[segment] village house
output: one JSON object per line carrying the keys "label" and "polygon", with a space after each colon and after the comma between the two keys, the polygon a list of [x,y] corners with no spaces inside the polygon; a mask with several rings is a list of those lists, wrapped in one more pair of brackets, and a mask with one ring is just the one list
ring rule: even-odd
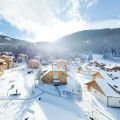
{"label": "village house", "polygon": [[85,64],[83,65],[78,68],[78,72],[86,75],[92,75],[96,73],[97,71],[97,70],[90,66],[88,65],[90,64]]}
{"label": "village house", "polygon": [[66,60],[60,59],[59,60],[55,60],[53,63],[54,66],[58,68],[64,68],[62,69],[66,70],[68,63]]}
{"label": "village house", "polygon": [[100,79],[95,79],[97,80],[93,80],[85,84],[86,86],[88,91],[100,101],[106,105],[106,106],[113,107],[120,107],[120,83],[116,83],[112,81],[108,81]]}
{"label": "village house", "polygon": [[9,56],[9,58],[13,60],[14,61],[15,61],[15,57],[13,53],[11,52],[1,52],[0,55],[3,56],[1,55]]}
{"label": "village house", "polygon": [[99,61],[95,61],[91,64],[95,65],[95,67],[99,67],[100,69],[105,70],[105,68],[106,64],[102,63],[97,62]]}
{"label": "village house", "polygon": [[3,75],[4,71],[3,67],[0,65],[0,76]]}
{"label": "village house", "polygon": [[28,68],[37,69],[40,67],[40,63],[36,60],[34,59],[30,59],[29,61],[28,59],[28,64],[27,62]]}
{"label": "village house", "polygon": [[0,59],[0,76],[3,75],[4,69],[4,60]]}
{"label": "village house", "polygon": [[120,71],[120,66],[115,66],[110,70],[112,70],[116,72],[116,71]]}
{"label": "village house", "polygon": [[0,64],[1,66],[4,70],[7,69],[7,63],[2,59],[0,59]]}
{"label": "village house", "polygon": [[40,56],[34,56],[33,60],[34,59],[37,60],[39,63],[41,59]]}
{"label": "village house", "polygon": [[9,56],[5,55],[1,55],[0,58],[0,59],[4,60],[4,61],[7,65],[7,69],[12,68],[14,64],[13,61]]}
{"label": "village house", "polygon": [[28,56],[25,54],[19,54],[17,58],[18,63],[25,62],[28,60]]}
{"label": "village house", "polygon": [[51,84],[55,84],[62,85],[67,84],[67,75],[66,71],[61,69],[62,70],[58,69],[50,69],[52,70],[48,70],[43,73],[41,77],[41,80],[45,83]]}

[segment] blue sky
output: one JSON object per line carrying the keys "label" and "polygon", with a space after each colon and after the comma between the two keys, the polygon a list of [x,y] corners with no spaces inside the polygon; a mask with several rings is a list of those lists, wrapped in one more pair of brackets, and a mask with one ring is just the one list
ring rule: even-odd
{"label": "blue sky", "polygon": [[98,0],[96,4],[88,10],[88,14],[89,20],[94,21],[106,20],[113,19],[118,19],[120,16],[120,0]]}
{"label": "blue sky", "polygon": [[21,39],[25,39],[33,42],[40,41],[51,41],[68,34],[86,29],[94,29],[109,28],[113,28],[120,27],[120,0],[50,0],[16,0],[10,0],[4,1],[6,0],[0,0],[0,32],[1,34],[5,34],[11,37],[13,37]]}
{"label": "blue sky", "polygon": [[18,29],[14,26],[13,26],[8,22],[5,20],[0,20],[0,34],[8,35],[10,37],[22,39],[26,38],[24,37],[28,35],[27,34],[25,30],[22,31]]}

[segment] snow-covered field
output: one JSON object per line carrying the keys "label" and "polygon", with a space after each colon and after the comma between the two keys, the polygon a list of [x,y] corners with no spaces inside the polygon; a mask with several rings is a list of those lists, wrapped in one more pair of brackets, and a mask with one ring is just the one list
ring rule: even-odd
{"label": "snow-covered field", "polygon": [[[80,103],[81,103],[80,99],[78,100],[75,99],[63,94],[63,90],[75,92],[77,92],[76,89],[77,82],[74,78],[70,77],[69,76],[68,82],[69,80],[68,85],[59,87],[58,88],[61,93],[61,95],[59,95],[57,90],[56,90],[54,86],[50,85],[46,85],[42,83],[35,85],[35,76],[37,72],[37,70],[31,70],[34,72],[30,74],[28,74],[29,69],[23,64],[19,64],[19,66],[5,71],[4,75],[0,77],[0,120],[68,120],[66,119],[73,120],[85,120],[87,119],[86,114]],[[11,94],[15,94],[17,93],[21,95],[19,96],[10,96]]]}
{"label": "snow-covered field", "polygon": [[[89,81],[90,81],[89,76],[88,76],[84,74],[78,73],[78,68],[81,64],[78,62],[71,62],[71,63],[68,67],[68,83],[69,84],[56,87],[52,85],[45,84],[41,82],[36,82],[36,75],[38,70],[32,70],[27,68],[26,64],[18,64],[17,67],[10,69],[5,71],[4,75],[0,77],[0,120],[69,120],[88,120],[91,115],[96,115],[99,117],[95,119],[98,120],[110,120],[120,120],[120,110],[116,108],[111,108],[106,106],[100,102],[89,93],[87,91],[84,84]],[[112,65],[117,65],[120,63],[116,63],[109,61],[103,60],[101,56],[96,56],[94,59],[104,63],[111,66]],[[118,76],[120,81],[120,72],[112,72],[113,76]],[[18,96],[11,96],[11,94],[17,94],[15,93],[21,94]],[[43,70],[47,70],[50,66],[46,67],[42,67]],[[28,71],[32,71],[32,73],[28,75]]]}

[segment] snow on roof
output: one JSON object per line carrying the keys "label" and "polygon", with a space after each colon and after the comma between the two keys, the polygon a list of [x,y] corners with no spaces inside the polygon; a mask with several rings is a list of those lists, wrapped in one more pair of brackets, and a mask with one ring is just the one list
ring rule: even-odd
{"label": "snow on roof", "polygon": [[108,73],[102,70],[100,70],[99,73],[107,80],[112,80],[112,78],[107,74]]}
{"label": "snow on roof", "polygon": [[119,94],[112,89],[112,88],[108,83],[108,81],[102,80],[97,78],[95,81],[96,81],[96,82],[102,90],[106,96],[120,97],[120,94]]}
{"label": "snow on roof", "polygon": [[57,59],[59,60],[55,60],[54,63],[63,62],[67,63],[67,60],[61,59]]}
{"label": "snow on roof", "polygon": [[9,58],[13,60],[15,57],[13,56],[9,56]]}
{"label": "snow on roof", "polygon": [[112,64],[108,64],[104,67],[107,68],[111,69],[116,66]]}
{"label": "snow on roof", "polygon": [[26,54],[20,53],[19,56],[23,57],[28,56]]}
{"label": "snow on roof", "polygon": [[113,90],[114,88],[116,92],[120,93],[120,81],[118,80],[110,80],[112,81],[108,81],[108,83],[112,88],[113,86]]}
{"label": "snow on roof", "polygon": [[8,56],[6,55],[2,55],[0,56],[8,59],[10,60],[12,59]]}
{"label": "snow on roof", "polygon": [[40,58],[40,56],[34,56],[34,58]]}
{"label": "snow on roof", "polygon": [[53,71],[64,71],[66,70],[62,67],[58,67],[54,66],[52,68]]}
{"label": "snow on roof", "polygon": [[4,60],[2,59],[0,59],[0,62],[4,62]]}
{"label": "snow on roof", "polygon": [[89,63],[85,64],[81,66],[83,68],[81,69],[85,71],[89,71],[93,72],[93,74],[97,72],[98,70],[97,71],[94,67],[88,66],[85,65],[89,65],[87,64]]}
{"label": "snow on roof", "polygon": [[46,68],[46,72],[42,75],[42,77],[46,75],[51,71],[56,71],[54,72],[58,71],[62,71],[64,72],[66,71],[62,68],[55,67],[53,66],[49,66],[47,70]]}
{"label": "snow on roof", "polygon": [[66,70],[62,67],[58,67],[50,65],[45,69],[50,71],[52,70],[53,71],[64,71]]}
{"label": "snow on roof", "polygon": [[34,62],[38,63],[39,62],[35,59],[30,59],[29,62]]}

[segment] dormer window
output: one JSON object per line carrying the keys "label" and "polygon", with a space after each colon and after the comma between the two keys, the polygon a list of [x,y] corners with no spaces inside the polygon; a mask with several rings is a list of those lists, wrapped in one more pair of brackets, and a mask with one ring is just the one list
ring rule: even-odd
{"label": "dormer window", "polygon": [[118,88],[118,86],[116,85],[113,86],[116,88]]}

